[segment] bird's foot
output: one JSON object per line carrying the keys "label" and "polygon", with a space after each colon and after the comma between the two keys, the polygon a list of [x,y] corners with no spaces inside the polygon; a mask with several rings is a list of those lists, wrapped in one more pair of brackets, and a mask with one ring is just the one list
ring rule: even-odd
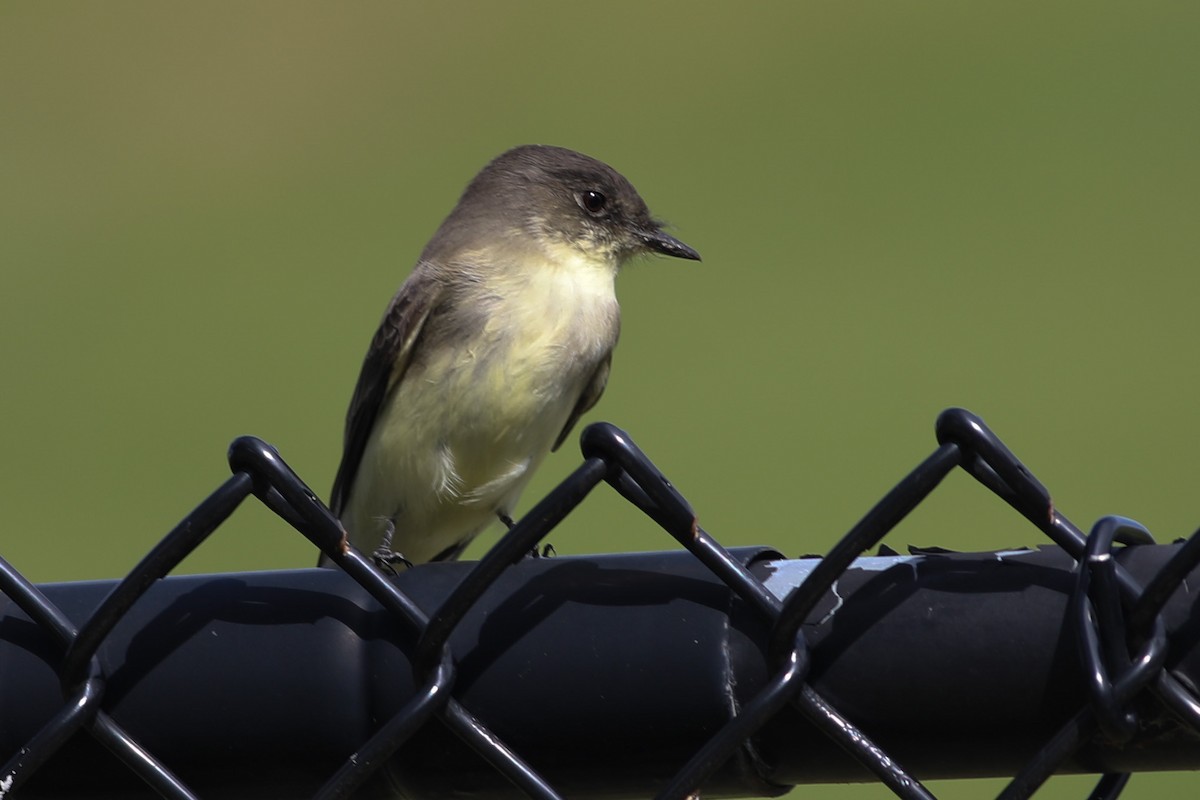
{"label": "bird's foot", "polygon": [[540,552],[536,546],[530,549],[529,558],[551,558],[557,555],[556,550],[552,544],[547,543],[540,548]]}
{"label": "bird's foot", "polygon": [[[539,550],[536,546],[530,549],[529,557],[534,558],[548,558],[557,555],[556,551],[552,544],[547,543]],[[497,511],[497,516],[509,531],[514,527],[515,523],[511,516],[503,511]]]}
{"label": "bird's foot", "polygon": [[383,535],[379,545],[373,550],[371,558],[376,567],[388,574],[394,576],[398,574],[397,565],[403,565],[404,570],[410,568],[414,565],[402,554],[392,549],[392,543],[395,532],[395,523],[390,518],[386,520]]}
{"label": "bird's foot", "polygon": [[398,575],[399,571],[396,565],[402,565],[404,569],[410,569],[414,564],[402,554],[383,548],[377,548],[372,554],[372,561],[377,568],[392,576]]}

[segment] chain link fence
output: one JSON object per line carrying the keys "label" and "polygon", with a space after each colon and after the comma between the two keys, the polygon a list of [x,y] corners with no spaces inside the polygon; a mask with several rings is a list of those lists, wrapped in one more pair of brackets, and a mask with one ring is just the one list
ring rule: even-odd
{"label": "chain link fence", "polygon": [[[582,432],[583,462],[476,563],[431,564],[388,577],[346,543],[339,522],[268,444],[247,436],[230,446],[231,475],[120,581],[36,587],[0,560],[0,742],[8,759],[0,775],[0,797],[463,797],[615,797],[776,796],[800,782],[877,780],[905,800],[933,797],[909,769],[931,776],[1015,775],[1000,798],[1027,798],[1056,771],[1101,771],[1093,798],[1116,798],[1134,770],[1200,767],[1200,631],[1186,579],[1200,561],[1200,536],[1163,547],[1131,519],[1104,517],[1085,534],[1054,507],[1048,492],[977,416],[952,408],[937,419],[937,447],[820,560],[787,561],[769,548],[726,549],[698,525],[690,505],[621,429],[599,422]],[[965,470],[1051,539],[1041,551],[977,554],[922,551],[860,559],[957,467]],[[164,578],[252,494],[332,558],[340,569]],[[535,559],[529,553],[601,482],[608,483],[684,547],[669,553]]]}

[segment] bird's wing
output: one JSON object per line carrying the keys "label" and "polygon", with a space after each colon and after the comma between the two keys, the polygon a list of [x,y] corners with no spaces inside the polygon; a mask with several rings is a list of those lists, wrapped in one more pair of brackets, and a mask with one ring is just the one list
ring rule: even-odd
{"label": "bird's wing", "polygon": [[582,415],[596,404],[600,398],[606,386],[610,371],[612,355],[611,350],[598,365],[573,409],[563,429],[552,447],[552,451],[556,451],[560,447]]}
{"label": "bird's wing", "polygon": [[403,376],[410,362],[423,325],[442,297],[441,283],[419,268],[393,298],[371,342],[363,363],[347,414],[342,458],[332,488],[330,506],[335,515],[340,516],[348,500],[367,442],[385,398]]}

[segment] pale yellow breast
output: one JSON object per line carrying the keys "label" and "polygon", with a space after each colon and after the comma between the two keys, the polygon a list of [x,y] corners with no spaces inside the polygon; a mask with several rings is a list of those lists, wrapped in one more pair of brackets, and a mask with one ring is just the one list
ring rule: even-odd
{"label": "pale yellow breast", "polygon": [[398,543],[400,551],[445,547],[464,535],[463,528],[483,527],[500,507],[508,512],[562,429],[586,385],[615,342],[619,322],[614,287],[615,270],[574,257],[559,257],[552,263],[529,265],[511,275],[490,276],[484,291],[490,315],[481,331],[417,359],[382,407],[373,438],[366,450],[351,502],[355,525],[375,531],[370,521],[397,515],[398,536],[403,540],[406,529],[423,531],[440,542]]}

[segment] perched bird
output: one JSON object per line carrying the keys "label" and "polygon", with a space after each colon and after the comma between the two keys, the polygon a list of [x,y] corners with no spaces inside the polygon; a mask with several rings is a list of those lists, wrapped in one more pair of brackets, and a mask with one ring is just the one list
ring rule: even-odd
{"label": "perched bird", "polygon": [[357,548],[389,563],[455,559],[479,532],[497,517],[509,524],[518,497],[545,456],[560,446],[582,414],[596,403],[605,387],[620,325],[614,282],[620,266],[634,255],[651,252],[699,261],[699,253],[662,230],[629,180],[604,163],[568,149],[530,144],[507,151],[488,164],[468,185],[457,204],[428,243],[414,269],[390,303],[368,349],[348,411],[342,459],[332,489],[331,507]]}

